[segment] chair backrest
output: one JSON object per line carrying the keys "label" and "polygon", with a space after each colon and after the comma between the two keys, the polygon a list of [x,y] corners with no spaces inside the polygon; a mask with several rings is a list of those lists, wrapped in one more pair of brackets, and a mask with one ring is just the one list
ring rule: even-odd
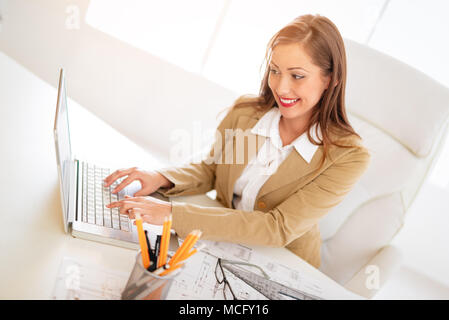
{"label": "chair backrest", "polygon": [[351,124],[361,136],[364,144],[369,150],[372,156],[370,166],[353,189],[342,202],[320,221],[320,230],[323,243],[321,252],[322,262],[320,270],[343,285],[353,277],[380,249],[388,244],[401,228],[404,222],[404,216],[429,173],[442,146],[446,136],[449,113],[449,89],[417,70],[393,58],[368,47],[346,39],[345,43],[348,63],[348,70],[346,94],[346,106]]}

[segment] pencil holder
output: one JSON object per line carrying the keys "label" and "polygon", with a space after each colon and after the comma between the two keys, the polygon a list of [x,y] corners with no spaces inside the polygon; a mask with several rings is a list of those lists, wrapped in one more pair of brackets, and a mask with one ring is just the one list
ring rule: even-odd
{"label": "pencil holder", "polygon": [[164,276],[159,276],[145,269],[142,264],[141,251],[139,251],[136,257],[134,266],[121,297],[122,300],[165,300],[174,279],[179,274],[180,270],[176,270],[169,274]]}

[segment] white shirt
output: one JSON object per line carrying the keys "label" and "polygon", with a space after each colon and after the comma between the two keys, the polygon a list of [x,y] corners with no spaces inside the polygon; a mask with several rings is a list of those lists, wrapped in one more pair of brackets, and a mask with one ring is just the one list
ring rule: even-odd
{"label": "white shirt", "polygon": [[[310,142],[307,136],[307,132],[305,132],[290,144],[283,147],[279,132],[279,123],[281,115],[279,108],[274,107],[262,117],[251,130],[251,133],[267,137],[264,144],[259,150],[256,156],[249,160],[248,164],[243,171],[241,175],[237,180],[234,186],[233,205],[235,209],[246,211],[253,211],[255,200],[260,189],[271,175],[275,173],[280,165],[294,149],[302,156],[305,161],[310,162],[318,147]],[[318,140],[315,133],[316,127],[316,123],[310,130],[313,139]],[[320,128],[318,127],[318,134],[321,136]]]}

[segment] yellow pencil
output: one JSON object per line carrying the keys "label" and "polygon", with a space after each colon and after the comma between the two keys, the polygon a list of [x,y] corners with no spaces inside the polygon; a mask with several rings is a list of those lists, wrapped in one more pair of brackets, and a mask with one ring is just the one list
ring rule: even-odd
{"label": "yellow pencil", "polygon": [[183,260],[187,259],[190,253],[189,253],[192,248],[196,242],[200,237],[201,235],[201,231],[198,231],[197,235],[196,235],[194,240],[190,243],[188,245],[184,252],[177,258],[175,262],[178,263]]}
{"label": "yellow pencil", "polygon": [[166,261],[169,243],[171,233],[170,233],[172,221],[172,215],[168,216],[170,217],[164,219],[163,230],[161,241],[161,246],[160,255],[158,261],[158,268],[166,264]]}
{"label": "yellow pencil", "polygon": [[184,252],[183,250],[184,250],[188,243],[194,240],[196,232],[196,230],[192,231],[192,233],[191,231],[185,239],[180,248],[178,248],[178,249],[168,263],[169,265],[173,265],[173,264],[180,254]]}
{"label": "yellow pencil", "polygon": [[183,258],[186,253],[188,253],[193,246],[200,237],[202,233],[201,231],[197,230],[195,230],[194,233],[193,238],[189,239],[185,246],[183,242],[183,246],[178,250],[180,250],[179,255],[175,258],[174,259],[170,260],[169,264],[172,265],[173,265],[179,262]]}
{"label": "yellow pencil", "polygon": [[193,249],[183,257],[178,260],[180,261],[186,260],[196,253],[202,250],[205,246],[205,244],[201,244],[198,248],[195,248]]}
{"label": "yellow pencil", "polygon": [[172,220],[172,216],[171,213],[168,219],[167,229],[166,234],[165,241],[164,254],[163,258],[164,260],[164,264],[166,263],[168,250],[169,248],[171,233]]}
{"label": "yellow pencil", "polygon": [[143,223],[140,214],[136,214],[136,224],[141,251],[142,261],[144,268],[146,269],[150,266],[150,262],[148,248],[147,246],[145,234],[143,228]]}
{"label": "yellow pencil", "polygon": [[166,270],[159,274],[161,275],[158,276],[164,276],[183,266],[184,264],[185,263],[182,263],[178,264]]}

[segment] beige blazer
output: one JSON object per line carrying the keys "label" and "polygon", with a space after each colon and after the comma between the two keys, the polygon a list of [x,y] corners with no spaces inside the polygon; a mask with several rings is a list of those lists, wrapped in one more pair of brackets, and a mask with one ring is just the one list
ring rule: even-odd
{"label": "beige blazer", "polygon": [[[203,206],[181,202],[172,201],[173,228],[182,238],[194,229],[199,229],[203,232],[202,239],[238,243],[245,245],[259,245],[275,247],[285,247],[316,268],[320,267],[320,251],[321,241],[318,223],[321,218],[342,201],[358,180],[369,164],[370,154],[361,144],[360,138],[353,136],[338,140],[341,144],[350,144],[352,148],[344,148],[333,146],[328,150],[333,160],[327,159],[322,169],[318,170],[324,147],[319,147],[309,164],[294,149],[281,164],[276,172],[269,177],[258,193],[253,210],[249,212],[234,209],[232,204],[234,184],[248,163],[248,156],[252,150],[258,151],[266,138],[247,132],[244,151],[245,156],[243,163],[237,163],[236,154],[237,140],[234,136],[226,140],[225,129],[251,129],[267,111],[258,111],[251,107],[231,109],[220,123],[217,130],[221,132],[221,144],[218,136],[208,158],[199,163],[192,163],[179,167],[171,167],[157,170],[175,185],[171,189],[161,188],[156,192],[168,197],[202,194],[214,189],[217,193],[217,198],[226,208]],[[233,162],[226,161],[226,154],[233,157]],[[221,154],[214,154],[214,149],[221,150]],[[221,158],[221,163],[210,160]],[[257,141],[254,150],[252,145],[253,141]]]}

